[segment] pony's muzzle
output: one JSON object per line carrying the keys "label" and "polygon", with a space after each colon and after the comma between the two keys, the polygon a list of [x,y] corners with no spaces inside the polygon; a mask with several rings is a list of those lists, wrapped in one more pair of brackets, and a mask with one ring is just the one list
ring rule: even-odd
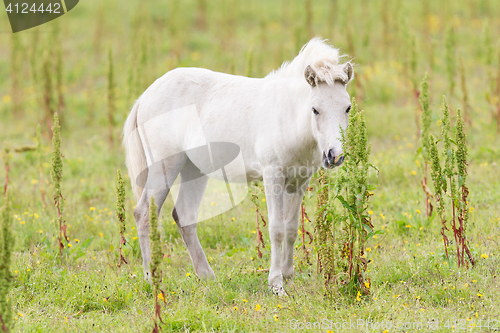
{"label": "pony's muzzle", "polygon": [[328,168],[332,168],[336,166],[340,166],[343,162],[345,158],[343,154],[340,154],[336,156],[334,150],[330,149],[327,155],[324,151],[323,154],[323,163],[324,167]]}

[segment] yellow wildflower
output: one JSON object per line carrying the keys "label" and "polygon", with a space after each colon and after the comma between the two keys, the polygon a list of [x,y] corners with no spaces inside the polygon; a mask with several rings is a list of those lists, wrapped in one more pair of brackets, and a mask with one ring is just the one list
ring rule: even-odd
{"label": "yellow wildflower", "polygon": [[90,211],[95,211],[95,207],[90,207]]}
{"label": "yellow wildflower", "polygon": [[482,253],[481,258],[487,259],[489,256],[487,254],[483,254]]}
{"label": "yellow wildflower", "polygon": [[255,311],[259,311],[261,307],[259,304],[256,304],[255,309]]}

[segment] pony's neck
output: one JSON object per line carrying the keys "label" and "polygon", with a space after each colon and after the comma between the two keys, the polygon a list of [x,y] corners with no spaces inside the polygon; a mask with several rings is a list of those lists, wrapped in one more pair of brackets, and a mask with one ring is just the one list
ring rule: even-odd
{"label": "pony's neck", "polygon": [[296,113],[297,125],[300,130],[300,134],[302,138],[307,139],[307,141],[312,141],[316,142],[316,141],[313,135],[311,114],[312,112],[310,109],[310,88],[308,85],[306,88],[306,93],[302,93],[301,98],[301,102],[297,103],[297,107],[295,111]]}
{"label": "pony's neck", "polygon": [[311,113],[312,113],[310,102],[311,86],[303,79],[290,81],[290,96],[288,96],[291,100],[293,104],[292,110],[290,111],[295,122],[296,143],[298,149],[303,149],[306,151],[314,154],[319,148],[317,141],[313,134]]}

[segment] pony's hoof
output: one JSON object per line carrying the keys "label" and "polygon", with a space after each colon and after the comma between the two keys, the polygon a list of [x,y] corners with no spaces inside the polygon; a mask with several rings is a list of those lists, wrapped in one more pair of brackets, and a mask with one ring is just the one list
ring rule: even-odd
{"label": "pony's hoof", "polygon": [[272,291],[274,295],[279,296],[287,296],[287,294],[283,286],[272,286]]}
{"label": "pony's hoof", "polygon": [[149,271],[145,271],[145,274],[144,279],[150,284],[152,283],[152,279],[151,274]]}

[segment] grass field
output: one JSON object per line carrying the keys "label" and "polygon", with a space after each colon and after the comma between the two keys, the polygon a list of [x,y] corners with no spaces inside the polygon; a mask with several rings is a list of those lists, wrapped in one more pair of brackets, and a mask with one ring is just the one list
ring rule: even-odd
{"label": "grass field", "polygon": [[[170,214],[173,206],[171,198],[165,203],[161,219],[165,255],[162,265],[166,306],[162,314],[164,331],[211,332],[285,332],[320,321],[311,331],[337,331],[330,322],[385,322],[384,326],[350,326],[339,331],[353,332],[416,331],[422,322],[422,331],[444,332],[465,330],[479,332],[500,331],[500,204],[499,177],[500,139],[495,118],[500,92],[499,44],[496,35],[500,28],[500,2],[493,0],[398,1],[394,0],[370,1],[235,1],[206,2],[206,11],[200,10],[200,1],[81,1],[75,9],[57,20],[12,36],[6,15],[0,15],[0,142],[13,148],[36,143],[36,124],[42,124],[42,179],[40,179],[35,152],[11,153],[10,189],[15,215],[13,227],[16,237],[12,267],[14,281],[10,294],[14,316],[12,332],[119,332],[152,331],[154,298],[151,286],[143,280],[142,260],[133,217],[134,200],[127,180],[127,241],[125,256],[130,263],[117,270],[119,230],[114,212],[116,169],[126,171],[120,133],[133,101],[158,77],[178,66],[195,66],[235,74],[262,77],[296,55],[311,36],[320,35],[355,61],[355,79],[347,89],[366,113],[372,163],[379,168],[378,185],[370,204],[375,228],[387,230],[367,243],[368,274],[371,279],[371,295],[358,299],[338,294],[332,299],[325,298],[324,284],[316,269],[316,256],[311,267],[303,262],[301,249],[297,250],[295,281],[286,285],[289,297],[274,297],[267,286],[267,274],[256,270],[270,267],[270,250],[266,246],[262,260],[256,256],[255,209],[249,198],[233,210],[200,224],[197,231],[218,281],[201,281],[195,276],[190,259]],[[432,132],[439,134],[441,95],[446,94],[452,109],[466,107],[468,116],[470,219],[467,237],[477,265],[472,269],[458,268],[455,255],[446,260],[440,233],[440,221],[425,218],[425,196],[420,183],[424,173],[421,158],[415,156],[419,145],[416,116],[419,105],[414,95],[425,72],[429,74],[433,115]],[[60,47],[62,58],[62,146],[64,158],[63,195],[71,247],[59,259],[56,240],[57,231],[50,182],[51,145],[41,103],[44,87],[43,61]],[[114,142],[110,144],[107,99],[108,48],[113,52],[116,88],[116,110],[112,126]],[[315,198],[304,199],[309,217],[314,216]],[[450,44],[447,30],[454,30],[454,42]],[[40,193],[40,184],[46,191],[44,207]],[[314,222],[306,222],[306,228],[313,233]]]}

